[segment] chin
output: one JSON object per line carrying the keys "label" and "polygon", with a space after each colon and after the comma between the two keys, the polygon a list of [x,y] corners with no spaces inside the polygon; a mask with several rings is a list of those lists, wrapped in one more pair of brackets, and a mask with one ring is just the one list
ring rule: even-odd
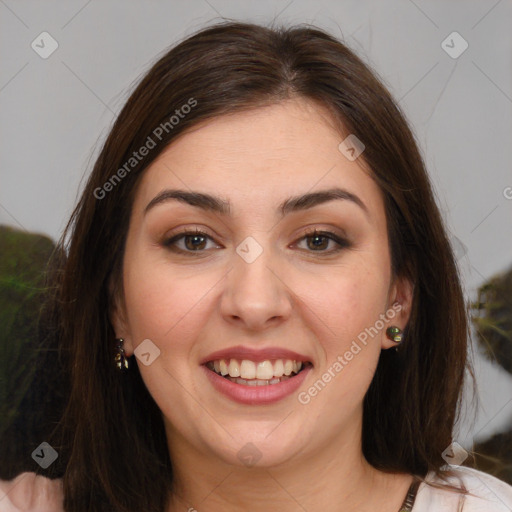
{"label": "chin", "polygon": [[274,422],[266,428],[256,428],[254,424],[246,430],[241,425],[236,428],[225,425],[226,431],[232,433],[232,437],[222,429],[222,436],[214,440],[210,439],[206,442],[210,445],[210,450],[220,459],[227,464],[241,467],[268,468],[285,464],[296,458],[299,453],[303,453],[308,443],[297,439],[297,433],[288,431],[281,426],[276,428],[280,421]]}

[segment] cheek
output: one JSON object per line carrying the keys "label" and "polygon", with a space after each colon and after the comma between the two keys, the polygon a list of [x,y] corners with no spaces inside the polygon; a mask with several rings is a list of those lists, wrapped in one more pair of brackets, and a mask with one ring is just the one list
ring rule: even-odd
{"label": "cheek", "polygon": [[[311,393],[322,395],[317,405],[333,403],[343,404],[348,408],[341,415],[347,414],[360,405],[373,377],[381,351],[381,340],[384,333],[383,324],[380,318],[385,312],[390,277],[385,264],[386,257],[381,257],[382,264],[375,262],[370,265],[368,258],[361,258],[357,264],[348,265],[344,270],[330,276],[329,282],[324,284],[322,294],[310,292],[312,302],[317,301],[317,310],[313,313],[322,321],[316,321],[318,328],[316,335],[322,346],[321,376]],[[320,392],[325,386],[326,392]]]}
{"label": "cheek", "polygon": [[325,348],[327,352],[345,350],[360,333],[373,326],[381,314],[385,312],[389,284],[388,275],[384,269],[374,266],[359,266],[353,265],[338,274],[333,273],[324,284],[320,294],[318,288],[309,290],[309,304],[316,304],[318,316],[328,328],[327,332],[331,335],[326,338]]}
{"label": "cheek", "polygon": [[131,263],[125,266],[124,273],[125,300],[131,335],[135,344],[146,338],[154,339],[157,344],[165,345],[166,340],[173,339],[173,345],[187,338],[186,331],[190,330],[192,325],[199,327],[201,315],[201,304],[208,290],[213,288],[215,284],[213,277],[206,274],[201,276],[195,275],[193,270],[181,270],[177,272],[169,268],[169,264],[157,261],[147,256],[142,256],[130,259]]}
{"label": "cheek", "polygon": [[[300,404],[311,404],[314,409],[321,411],[327,409],[332,412],[327,415],[323,425],[326,431],[337,431],[340,425],[359,410],[375,372],[381,352],[381,343],[382,329],[375,333],[371,329],[384,311],[386,286],[382,283],[354,272],[349,276],[332,283],[323,297],[324,310],[330,313],[323,318],[315,312],[321,321],[316,320],[317,330],[315,334],[321,345],[322,358],[318,367],[316,378],[303,389],[299,399]],[[332,408],[335,403],[340,407]]]}

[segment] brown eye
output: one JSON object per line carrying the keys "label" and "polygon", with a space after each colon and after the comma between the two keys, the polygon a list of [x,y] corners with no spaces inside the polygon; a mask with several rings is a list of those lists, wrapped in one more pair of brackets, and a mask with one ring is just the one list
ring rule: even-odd
{"label": "brown eye", "polygon": [[[306,240],[307,248],[314,252],[318,252],[330,254],[335,253],[350,246],[348,241],[331,232],[314,230],[314,231],[306,234],[301,240]],[[330,250],[326,250],[331,242],[334,244],[334,248]]]}
{"label": "brown eye", "polygon": [[[187,231],[172,237],[164,242],[163,245],[173,251],[186,253],[187,252],[203,252],[205,251],[208,240],[212,240],[210,236],[199,230],[194,231]],[[181,248],[178,243],[178,242],[183,242]]]}
{"label": "brown eye", "polygon": [[186,248],[192,250],[199,250],[204,249],[205,245],[205,237],[201,235],[187,235],[183,237]]}
{"label": "brown eye", "polygon": [[307,238],[308,242],[310,242],[308,245],[309,248],[313,248],[314,250],[327,248],[331,239],[330,239],[324,235],[314,235],[312,236],[308,236]]}

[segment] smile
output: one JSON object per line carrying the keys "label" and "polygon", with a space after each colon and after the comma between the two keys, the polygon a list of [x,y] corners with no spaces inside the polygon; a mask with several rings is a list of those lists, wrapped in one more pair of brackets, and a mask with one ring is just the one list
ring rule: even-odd
{"label": "smile", "polygon": [[279,384],[299,374],[305,366],[311,363],[287,359],[268,360],[256,362],[246,359],[240,361],[232,358],[233,359],[220,359],[208,362],[206,366],[217,374],[231,381],[241,385],[250,386],[262,386]]}
{"label": "smile", "polygon": [[208,361],[201,365],[212,387],[222,395],[238,403],[249,405],[269,405],[280,401],[297,392],[300,387],[313,367],[310,362],[287,359],[282,359],[255,361],[248,359],[232,359],[217,359]]}

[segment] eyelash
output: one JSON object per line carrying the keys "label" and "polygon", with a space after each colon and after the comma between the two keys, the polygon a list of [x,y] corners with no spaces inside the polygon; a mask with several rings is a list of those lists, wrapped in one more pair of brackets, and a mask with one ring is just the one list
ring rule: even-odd
{"label": "eyelash", "polygon": [[[348,248],[351,244],[345,239],[340,237],[334,233],[327,231],[323,231],[315,229],[305,233],[300,239],[300,241],[308,238],[323,237],[333,241],[339,246],[333,250],[327,251],[316,251],[312,250],[307,252],[318,253],[321,255],[331,255],[339,252],[344,249]],[[164,241],[162,245],[174,252],[185,254],[189,254],[197,256],[206,251],[206,249],[195,251],[180,249],[174,245],[179,240],[188,236],[199,236],[212,239],[208,234],[198,229],[193,231],[189,230],[179,233]]]}

